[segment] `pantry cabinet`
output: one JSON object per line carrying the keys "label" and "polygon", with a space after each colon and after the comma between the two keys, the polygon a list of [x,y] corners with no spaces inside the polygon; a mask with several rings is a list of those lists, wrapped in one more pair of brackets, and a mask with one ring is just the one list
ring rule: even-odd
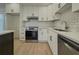
{"label": "pantry cabinet", "polygon": [[6,13],[20,13],[20,7],[19,3],[10,3],[6,4]]}
{"label": "pantry cabinet", "polygon": [[72,12],[79,12],[79,3],[72,3]]}

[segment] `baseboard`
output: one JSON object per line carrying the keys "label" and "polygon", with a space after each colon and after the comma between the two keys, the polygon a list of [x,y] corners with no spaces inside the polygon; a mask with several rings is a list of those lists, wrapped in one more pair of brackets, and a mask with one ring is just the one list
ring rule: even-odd
{"label": "baseboard", "polygon": [[48,42],[45,40],[38,40],[38,42]]}

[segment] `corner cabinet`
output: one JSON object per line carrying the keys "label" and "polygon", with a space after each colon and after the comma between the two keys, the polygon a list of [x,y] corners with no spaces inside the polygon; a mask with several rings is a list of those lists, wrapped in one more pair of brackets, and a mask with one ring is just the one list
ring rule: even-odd
{"label": "corner cabinet", "polygon": [[79,12],[79,3],[72,3],[72,12]]}
{"label": "corner cabinet", "polygon": [[20,13],[20,7],[19,3],[7,3],[6,6],[6,13]]}

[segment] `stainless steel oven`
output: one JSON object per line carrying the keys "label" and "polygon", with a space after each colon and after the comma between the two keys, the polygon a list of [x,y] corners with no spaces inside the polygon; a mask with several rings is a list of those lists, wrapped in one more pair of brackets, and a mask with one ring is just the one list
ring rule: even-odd
{"label": "stainless steel oven", "polygon": [[25,34],[26,40],[38,40],[38,27],[27,27],[26,30],[26,36]]}

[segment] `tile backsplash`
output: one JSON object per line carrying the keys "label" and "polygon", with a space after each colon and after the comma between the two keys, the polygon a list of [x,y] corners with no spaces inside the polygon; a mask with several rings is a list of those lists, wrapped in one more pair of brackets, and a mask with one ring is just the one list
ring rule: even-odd
{"label": "tile backsplash", "polygon": [[72,12],[72,8],[69,8],[69,9],[63,12],[61,16],[61,20],[66,21],[68,25],[69,29],[67,30],[71,31],[75,31],[79,32],[79,13],[78,12],[76,13]]}

